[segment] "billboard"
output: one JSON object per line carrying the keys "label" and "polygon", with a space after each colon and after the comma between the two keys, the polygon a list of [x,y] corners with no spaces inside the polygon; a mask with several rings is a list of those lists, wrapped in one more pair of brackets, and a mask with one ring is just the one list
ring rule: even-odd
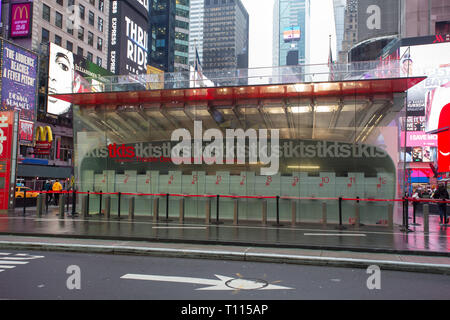
{"label": "billboard", "polygon": [[416,76],[424,75],[428,78],[408,90],[407,109],[407,113],[408,117],[424,117],[424,131],[431,132],[437,129],[439,113],[444,105],[450,91],[449,84],[450,86],[450,43],[438,43],[407,47],[400,47],[401,67],[401,76]]}
{"label": "billboard", "polygon": [[107,70],[99,66],[93,62],[85,59],[79,55],[73,54],[74,64],[74,74],[73,89],[73,93],[92,92],[102,91],[103,87],[103,84],[110,82],[110,80],[104,77],[112,76],[113,74]]}
{"label": "billboard", "polygon": [[283,34],[283,38],[285,42],[300,40],[301,36],[300,26],[290,26],[292,27],[284,28]]}
{"label": "billboard", "polygon": [[33,121],[35,117],[36,101],[36,92],[38,65],[38,58],[36,54],[5,41],[2,41],[3,51],[1,57],[2,61],[1,66],[1,106],[3,110],[18,110],[22,119]]}
{"label": "billboard", "polygon": [[19,120],[19,142],[29,144],[33,142],[34,122],[25,120]]}
{"label": "billboard", "polygon": [[69,51],[53,43],[50,43],[49,64],[48,93],[49,95],[47,101],[47,113],[58,115],[69,114],[71,107],[70,103],[51,96],[51,94],[72,93],[73,87],[73,82],[75,70],[74,69],[74,58],[72,52]]}
{"label": "billboard", "polygon": [[400,6],[399,0],[358,0],[358,42],[378,37],[396,34],[399,34],[399,23],[400,19],[399,4]]}
{"label": "billboard", "polygon": [[[14,183],[15,175],[10,174],[12,169],[15,173],[15,163],[11,159],[14,142],[14,124],[16,120],[14,117],[14,111],[0,111],[0,210],[7,210],[9,205],[10,197],[9,191],[11,182]],[[15,195],[13,191],[11,195]]]}
{"label": "billboard", "polygon": [[145,1],[132,0],[126,1],[122,1],[112,0],[110,8],[110,30],[108,66],[109,71],[115,74],[127,75],[132,74],[136,75],[147,73],[148,41],[148,15],[142,8],[137,11],[134,7],[130,6],[129,2],[136,3],[141,6]]}
{"label": "billboard", "polygon": [[26,37],[31,37],[32,21],[32,5],[31,1],[26,3],[12,3],[10,9],[11,7],[10,14],[10,38]]}

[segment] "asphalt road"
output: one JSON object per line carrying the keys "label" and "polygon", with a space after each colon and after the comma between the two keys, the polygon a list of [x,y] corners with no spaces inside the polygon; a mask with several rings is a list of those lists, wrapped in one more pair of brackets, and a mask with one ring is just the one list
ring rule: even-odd
{"label": "asphalt road", "polygon": [[[113,300],[117,299],[176,300],[209,300],[285,300],[318,299],[446,299],[450,296],[450,276],[380,270],[379,278],[375,279],[376,273],[369,273],[364,269],[336,268],[267,263],[149,257],[48,252],[0,250],[0,281],[0,299],[75,299],[92,300],[102,299]],[[374,289],[368,289],[368,279]]]}

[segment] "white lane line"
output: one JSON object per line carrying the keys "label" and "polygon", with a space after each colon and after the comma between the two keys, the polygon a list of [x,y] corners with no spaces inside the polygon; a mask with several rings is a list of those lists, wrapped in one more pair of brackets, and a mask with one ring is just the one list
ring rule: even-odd
{"label": "white lane line", "polygon": [[30,262],[20,261],[14,261],[0,260],[0,264],[19,264],[24,265],[22,264],[27,264]]}
{"label": "white lane line", "polygon": [[0,255],[9,255],[11,253],[1,253],[0,251]]}
{"label": "white lane line", "polygon": [[17,266],[4,265],[0,265],[0,268],[9,269],[14,268]]}
{"label": "white lane line", "polygon": [[365,234],[347,234],[335,233],[337,234],[329,233],[304,233],[305,236],[347,236],[360,237],[364,237],[367,235]]}

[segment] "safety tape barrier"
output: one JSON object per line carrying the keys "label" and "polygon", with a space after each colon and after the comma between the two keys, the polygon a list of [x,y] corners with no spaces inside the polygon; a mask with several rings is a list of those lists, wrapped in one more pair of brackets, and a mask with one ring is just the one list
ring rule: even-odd
{"label": "safety tape barrier", "polygon": [[403,199],[386,199],[364,198],[326,197],[308,197],[286,196],[267,196],[257,195],[253,196],[231,195],[194,194],[182,194],[160,193],[144,193],[122,192],[86,192],[69,190],[57,191],[35,191],[31,190],[26,193],[58,194],[71,194],[75,192],[77,194],[100,195],[120,195],[151,196],[170,197],[215,198],[218,196],[221,198],[248,199],[275,199],[277,198],[285,200],[323,200],[321,201],[332,200],[354,201],[371,202],[404,202],[405,200],[413,202],[428,203],[450,203],[450,201],[446,201],[437,199],[420,199],[407,197]]}

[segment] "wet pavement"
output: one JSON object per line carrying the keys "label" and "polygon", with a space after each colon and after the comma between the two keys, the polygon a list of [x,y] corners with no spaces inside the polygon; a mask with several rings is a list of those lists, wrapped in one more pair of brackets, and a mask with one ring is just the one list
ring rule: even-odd
{"label": "wet pavement", "polygon": [[[345,230],[338,229],[336,225],[331,224],[325,225],[300,223],[293,226],[287,221],[281,221],[282,226],[275,225],[275,221],[268,221],[266,226],[256,223],[247,223],[243,222],[238,225],[233,225],[233,221],[225,221],[220,224],[205,224],[204,220],[187,220],[183,223],[179,222],[177,217],[171,217],[171,222],[153,222],[151,216],[137,216],[133,221],[129,221],[126,215],[119,219],[116,215],[108,219],[104,216],[90,215],[87,219],[82,216],[59,218],[57,207],[50,207],[49,212],[37,218],[35,208],[27,208],[24,216],[22,208],[17,208],[15,212],[0,216],[0,234],[61,237],[88,239],[185,243],[222,245],[229,245],[332,250],[343,250],[367,252],[378,252],[450,256],[450,227],[439,226],[439,215],[429,215],[429,232],[424,232],[422,214],[418,213],[416,219],[419,226],[410,226],[411,232],[402,232],[400,225],[396,224],[391,228],[384,226],[361,226],[357,229],[351,225],[347,225]],[[399,217],[394,217],[397,222]]]}

